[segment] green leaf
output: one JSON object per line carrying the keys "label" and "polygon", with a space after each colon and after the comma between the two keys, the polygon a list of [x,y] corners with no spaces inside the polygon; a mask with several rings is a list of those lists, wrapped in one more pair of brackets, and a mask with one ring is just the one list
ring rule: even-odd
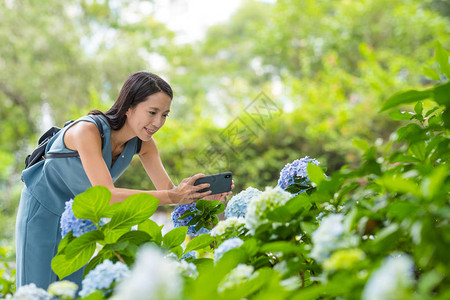
{"label": "green leaf", "polygon": [[76,237],[73,237],[73,231],[70,231],[60,242],[58,246],[57,254],[64,253],[66,246]]}
{"label": "green leaf", "polygon": [[95,243],[91,243],[73,256],[68,257],[64,254],[59,254],[55,256],[52,260],[51,265],[52,269],[59,278],[62,279],[78,270],[82,267],[88,263],[95,251],[96,247]]}
{"label": "green leaf", "polygon": [[115,213],[120,210],[120,205],[121,207],[122,202],[116,202],[118,203],[114,203],[107,206],[103,212],[103,217],[108,218],[112,218]]}
{"label": "green leaf", "polygon": [[277,241],[275,242],[267,243],[261,247],[261,251],[264,252],[283,252],[283,254],[296,253],[300,253],[302,248],[298,245],[295,245],[289,242],[285,241]]}
{"label": "green leaf", "polygon": [[81,298],[84,300],[104,300],[105,298],[102,292],[97,290],[97,291],[94,292],[85,297]]}
{"label": "green leaf", "polygon": [[309,210],[310,209],[312,205],[310,201],[310,197],[306,194],[304,193],[296,196],[288,200],[288,201],[285,205],[290,214],[290,215],[294,215],[301,211]]}
{"label": "green leaf", "polygon": [[285,223],[290,221],[291,219],[291,214],[289,210],[286,207],[282,206],[266,212],[267,218],[272,221]]}
{"label": "green leaf", "polygon": [[104,238],[104,236],[102,232],[98,230],[94,230],[96,231],[92,231],[85,233],[79,237],[76,238],[68,244],[64,252],[67,257],[69,258],[75,256],[81,251],[82,251],[86,248],[90,247],[92,245],[96,246],[96,241],[105,239]]}
{"label": "green leaf", "polygon": [[418,284],[418,288],[422,295],[423,294],[427,294],[431,293],[434,288],[444,279],[444,275],[437,271],[437,270],[434,269],[422,275],[420,279]]}
{"label": "green leaf", "polygon": [[397,245],[399,241],[400,233],[400,227],[394,223],[383,229],[375,236],[375,238],[372,242],[372,247],[369,249],[375,252],[373,253],[379,252],[376,254],[380,254],[383,250],[383,252],[389,252],[389,250],[394,249]]}
{"label": "green leaf", "polygon": [[316,183],[314,184],[319,185],[322,180],[326,179],[325,175],[323,171],[320,167],[315,165],[311,163],[308,163],[307,169],[308,177],[310,178],[311,182]]}
{"label": "green leaf", "polygon": [[182,220],[180,219],[185,219],[196,214],[196,212],[194,211],[186,211],[177,219]]}
{"label": "green leaf", "polygon": [[122,235],[131,230],[131,226],[126,227],[122,228],[118,228],[113,230],[109,228],[109,223],[103,227],[104,229],[105,237],[105,241],[108,243],[115,243]]}
{"label": "green leaf", "polygon": [[135,225],[145,221],[155,212],[158,206],[159,200],[153,196],[148,194],[141,193],[139,194],[135,194],[129,197],[123,201],[120,207],[120,210],[115,212],[111,220],[108,224],[109,225],[108,229],[111,230],[122,228]]}
{"label": "green leaf", "polygon": [[91,270],[93,270],[97,265],[101,263],[105,260],[107,259],[111,259],[114,256],[113,251],[107,250],[103,248],[103,249],[99,251],[99,253],[92,258],[87,265],[84,270],[83,276],[87,275],[90,271]]}
{"label": "green leaf", "polygon": [[128,232],[123,235],[119,238],[117,242],[120,243],[118,242],[126,241],[132,244],[138,245],[138,246],[151,240],[151,237],[147,232],[138,230],[134,230],[129,232]]}
{"label": "green leaf", "polygon": [[419,187],[414,181],[408,179],[404,179],[404,178],[386,175],[381,178],[375,181],[379,184],[385,187],[389,192],[394,193],[409,193],[416,196],[420,196],[421,195]]}
{"label": "green leaf", "polygon": [[138,225],[138,230],[146,232],[149,234],[157,245],[160,245],[162,241],[162,235],[161,231],[164,225],[158,225],[157,223],[150,219],[148,219]]}
{"label": "green leaf", "polygon": [[411,120],[411,119],[413,116],[414,115],[410,112],[397,110],[392,110],[394,111],[389,112],[389,117],[390,115],[391,119],[398,121]]}
{"label": "green leaf", "polygon": [[395,94],[386,100],[379,112],[382,112],[389,109],[399,106],[399,105],[412,103],[426,99],[432,96],[432,90],[416,91],[418,90],[407,90],[409,91],[400,92]]}
{"label": "green leaf", "polygon": [[450,78],[450,66],[448,61],[449,55],[447,51],[443,48],[439,41],[436,41],[435,52],[435,58],[439,65],[439,68],[444,75],[448,78]]}
{"label": "green leaf", "polygon": [[175,254],[178,258],[179,260],[182,257],[183,253],[183,248],[179,245],[178,245],[174,247],[170,249],[169,248],[169,252],[171,252]]}
{"label": "green leaf", "polygon": [[447,83],[434,87],[433,91],[434,93],[434,101],[439,104],[441,105],[450,106],[450,82],[447,82]]}
{"label": "green leaf", "polygon": [[436,195],[440,193],[443,187],[446,178],[448,173],[448,167],[444,165],[439,165],[421,182],[421,189],[424,196],[428,199],[433,199]]}
{"label": "green leaf", "polygon": [[419,101],[420,102],[417,102],[414,108],[414,112],[415,111],[417,115],[422,115],[423,109],[423,103]]}
{"label": "green leaf", "polygon": [[203,248],[210,245],[214,240],[215,239],[208,234],[203,234],[194,238],[188,243],[184,252],[184,254],[185,254],[190,251],[202,249]]}
{"label": "green leaf", "polygon": [[169,248],[169,249],[182,244],[185,240],[188,228],[187,226],[181,226],[183,227],[179,227],[175,228],[167,233],[163,238],[163,243],[164,247]]}
{"label": "green leaf", "polygon": [[440,80],[440,77],[438,72],[432,68],[428,67],[423,67],[423,74],[433,80],[438,81]]}
{"label": "green leaf", "polygon": [[425,141],[419,141],[410,145],[409,150],[413,156],[422,161],[425,159],[426,146]]}
{"label": "green leaf", "polygon": [[84,192],[76,196],[72,206],[75,217],[79,219],[88,219],[94,222],[94,223],[98,223],[103,215],[104,210],[108,205],[111,199],[111,193],[107,187],[101,186],[95,186],[89,188]]}
{"label": "green leaf", "polygon": [[366,151],[369,149],[369,145],[367,141],[362,139],[356,138],[355,137],[352,141],[353,145],[359,149],[365,152]]}

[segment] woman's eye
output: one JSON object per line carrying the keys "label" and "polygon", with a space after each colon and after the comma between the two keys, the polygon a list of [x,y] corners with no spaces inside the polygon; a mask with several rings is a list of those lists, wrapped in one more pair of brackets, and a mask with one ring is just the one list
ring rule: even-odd
{"label": "woman's eye", "polygon": [[149,112],[150,114],[155,115],[157,113],[155,112]]}
{"label": "woman's eye", "polygon": [[165,117],[169,117],[169,115],[167,113],[166,115],[162,115]]}

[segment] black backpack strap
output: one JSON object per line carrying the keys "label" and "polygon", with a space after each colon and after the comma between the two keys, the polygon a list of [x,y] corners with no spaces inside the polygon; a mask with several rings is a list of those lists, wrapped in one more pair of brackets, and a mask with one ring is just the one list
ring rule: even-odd
{"label": "black backpack strap", "polygon": [[137,145],[136,154],[139,154],[140,151],[142,146],[142,140],[138,138],[137,139]]}
{"label": "black backpack strap", "polygon": [[[49,153],[45,154],[45,158],[61,158],[74,157],[78,157],[79,155],[77,151],[73,151],[75,152],[67,153]],[[104,134],[103,127],[99,118],[97,115],[90,115],[96,124],[96,127],[98,128],[101,138],[102,144],[102,148],[103,150],[104,142]],[[69,121],[65,123],[64,127],[74,122],[75,121]]]}

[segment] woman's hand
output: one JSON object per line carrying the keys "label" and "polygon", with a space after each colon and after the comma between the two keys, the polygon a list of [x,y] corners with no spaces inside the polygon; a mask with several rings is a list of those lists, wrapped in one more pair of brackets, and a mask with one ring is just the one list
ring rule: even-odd
{"label": "woman's hand", "polygon": [[[202,193],[198,193],[199,190],[210,187],[210,184],[208,183],[201,184],[194,186],[196,180],[205,176],[205,175],[200,173],[191,177],[183,179],[178,186],[174,188],[169,196],[173,204],[180,205],[188,204],[201,199],[206,199],[207,196],[211,194],[211,190]],[[217,196],[216,194],[211,196]]]}
{"label": "woman's hand", "polygon": [[[219,194],[211,195],[204,197],[201,199],[209,200],[213,200],[226,201],[226,198],[227,196],[232,194],[232,191],[230,191],[228,192]],[[234,189],[235,185],[234,184],[234,180],[232,180],[231,189]]]}

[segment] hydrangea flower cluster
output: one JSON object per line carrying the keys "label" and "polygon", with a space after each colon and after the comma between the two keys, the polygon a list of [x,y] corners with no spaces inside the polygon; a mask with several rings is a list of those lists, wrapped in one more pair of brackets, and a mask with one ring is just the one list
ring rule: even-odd
{"label": "hydrangea flower cluster", "polygon": [[210,235],[214,237],[224,235],[227,233],[238,233],[244,228],[245,224],[245,219],[242,217],[231,217],[229,218],[221,221],[211,230]]}
{"label": "hydrangea flower cluster", "polygon": [[51,296],[48,292],[41,288],[39,288],[33,283],[30,284],[22,286],[18,289],[16,294],[14,295],[14,299],[18,299],[37,300],[51,300]]}
{"label": "hydrangea flower cluster", "polygon": [[248,187],[248,188],[233,196],[229,201],[225,210],[225,218],[236,217],[245,217],[247,209],[248,203],[256,196],[263,192],[253,187]]}
{"label": "hydrangea flower cluster", "polygon": [[237,287],[245,281],[249,280],[252,276],[254,271],[254,267],[252,266],[247,265],[243,264],[240,264],[235,268],[228,274],[226,276],[220,283],[218,287],[218,291],[220,292],[224,292],[225,290],[229,290],[233,289]]}
{"label": "hydrangea flower cluster", "polygon": [[[303,158],[295,160],[291,163],[287,163],[283,169],[281,170],[280,175],[278,182],[278,186],[284,189],[295,183],[295,178],[303,179],[302,183],[306,184],[310,184],[310,180],[307,173],[307,167],[310,162],[315,165],[319,166],[319,162],[315,159],[306,156]],[[297,195],[303,191],[300,191],[294,195]]]}
{"label": "hydrangea flower cluster", "polygon": [[96,266],[96,268],[90,271],[82,281],[82,289],[79,294],[83,297],[85,297],[97,290],[105,290],[109,289],[113,282],[119,282],[128,277],[130,272],[127,266],[120,262],[113,263],[109,260],[105,260],[104,262]]}
{"label": "hydrangea flower cluster", "polygon": [[[292,194],[288,193],[277,186],[274,188],[270,187],[266,187],[265,191],[253,198],[251,202],[249,203],[246,216],[245,215],[246,226],[249,230],[251,234],[254,234],[257,228],[263,224],[268,223],[267,212],[271,211],[278,207],[285,205],[288,200],[292,198]],[[282,224],[273,223],[274,228]]]}
{"label": "hydrangea flower cluster", "polygon": [[214,252],[214,261],[219,261],[225,253],[232,249],[240,247],[243,243],[243,241],[239,238],[230,238],[222,243]]}
{"label": "hydrangea flower cluster", "polygon": [[197,268],[195,264],[186,262],[185,260],[180,260],[182,261],[176,261],[174,262],[178,271],[182,276],[194,278],[195,279],[198,275],[198,273]]}
{"label": "hydrangea flower cluster", "polygon": [[339,247],[339,238],[344,232],[344,227],[343,223],[344,215],[340,214],[333,214],[323,218],[321,223],[318,229],[312,233],[313,248],[310,255],[314,259],[319,262],[323,262],[324,260],[328,258],[332,251]]}
{"label": "hydrangea flower cluster", "polygon": [[413,273],[414,263],[410,257],[401,253],[397,253],[385,259],[380,268],[373,272],[366,284],[361,298],[365,300],[384,299],[408,299],[407,291],[413,284]]}
{"label": "hydrangea flower cluster", "polygon": [[209,233],[211,231],[208,229],[203,227],[198,231],[195,230],[195,225],[188,225],[188,224],[192,219],[192,215],[187,218],[183,219],[178,219],[187,211],[198,211],[196,208],[196,203],[194,202],[189,204],[177,206],[172,213],[171,217],[175,228],[183,226],[189,226],[187,234],[191,236],[197,236],[203,234]]}
{"label": "hydrangea flower cluster", "polygon": [[121,300],[123,299],[146,300],[165,300],[180,299],[182,294],[183,280],[178,268],[170,258],[165,258],[160,249],[150,245],[143,245],[139,250],[137,254],[135,263],[131,271],[131,275],[116,286],[115,294],[111,299]]}
{"label": "hydrangea flower cluster", "polygon": [[61,281],[57,281],[50,284],[48,288],[48,292],[51,296],[56,297],[61,300],[70,300],[75,298],[77,290],[78,290],[78,285],[75,283],[67,280],[63,280]]}
{"label": "hydrangea flower cluster", "polygon": [[92,231],[97,229],[93,222],[89,220],[80,219],[76,218],[73,212],[72,206],[74,200],[72,199],[65,202],[65,209],[61,217],[60,225],[61,227],[61,234],[63,239],[70,231],[73,231],[73,236],[78,237],[82,235],[87,232]]}
{"label": "hydrangea flower cluster", "polygon": [[186,253],[186,254],[182,256],[180,260],[185,260],[191,258],[196,259],[197,257],[197,251],[193,250]]}

